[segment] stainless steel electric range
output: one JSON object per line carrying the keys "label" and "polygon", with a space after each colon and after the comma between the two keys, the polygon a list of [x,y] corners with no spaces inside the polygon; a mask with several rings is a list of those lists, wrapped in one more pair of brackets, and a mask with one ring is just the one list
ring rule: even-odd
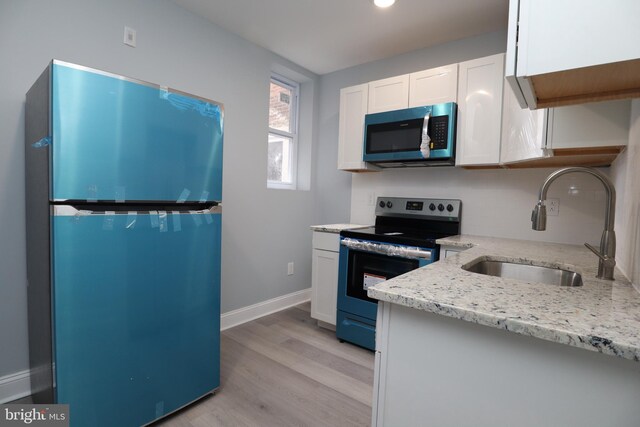
{"label": "stainless steel electric range", "polygon": [[352,230],[344,230],[340,234],[339,273],[336,336],[342,341],[347,341],[368,349],[374,350],[377,301],[367,296],[367,289],[371,286],[439,260],[439,248],[435,240],[460,233],[461,200],[438,199],[378,197],[376,207],[376,219],[374,227]]}

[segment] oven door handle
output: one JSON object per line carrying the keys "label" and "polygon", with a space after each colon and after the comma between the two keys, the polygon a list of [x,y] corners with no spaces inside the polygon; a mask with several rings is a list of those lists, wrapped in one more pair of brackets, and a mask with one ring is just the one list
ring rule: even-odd
{"label": "oven door handle", "polygon": [[347,238],[343,238],[340,244],[350,249],[352,249],[367,252],[410,259],[425,259],[430,260],[432,257],[432,251],[414,247],[401,246],[384,243],[369,242]]}

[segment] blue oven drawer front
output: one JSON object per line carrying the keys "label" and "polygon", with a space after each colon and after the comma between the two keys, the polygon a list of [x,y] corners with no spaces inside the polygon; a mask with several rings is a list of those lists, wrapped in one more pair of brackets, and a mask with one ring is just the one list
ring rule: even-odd
{"label": "blue oven drawer front", "polygon": [[375,319],[369,319],[339,310],[337,312],[337,318],[336,335],[338,339],[352,343],[370,350],[375,350],[375,327],[376,323]]}

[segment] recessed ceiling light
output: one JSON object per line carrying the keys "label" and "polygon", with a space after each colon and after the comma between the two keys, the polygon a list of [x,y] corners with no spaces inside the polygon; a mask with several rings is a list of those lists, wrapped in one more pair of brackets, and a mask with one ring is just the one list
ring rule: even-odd
{"label": "recessed ceiling light", "polygon": [[395,0],[374,0],[374,4],[379,7],[381,8],[385,8],[390,6],[394,4],[395,2]]}

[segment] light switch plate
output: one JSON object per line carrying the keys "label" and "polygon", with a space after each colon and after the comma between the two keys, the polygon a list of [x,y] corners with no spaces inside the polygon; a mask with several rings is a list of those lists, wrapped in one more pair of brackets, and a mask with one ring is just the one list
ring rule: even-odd
{"label": "light switch plate", "polygon": [[124,44],[134,48],[136,47],[137,39],[137,35],[136,30],[126,26],[124,28]]}

